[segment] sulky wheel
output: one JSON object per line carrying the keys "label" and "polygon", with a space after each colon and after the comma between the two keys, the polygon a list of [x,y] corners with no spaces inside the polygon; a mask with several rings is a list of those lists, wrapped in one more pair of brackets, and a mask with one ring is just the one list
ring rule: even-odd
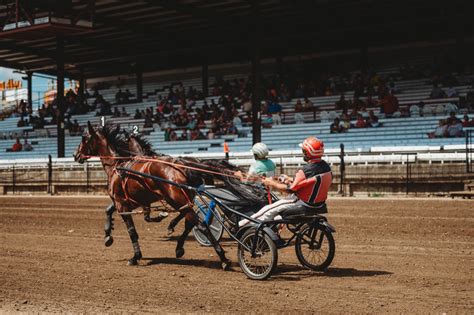
{"label": "sulky wheel", "polygon": [[295,249],[297,258],[303,266],[315,271],[325,271],[327,267],[331,264],[335,254],[335,242],[331,232],[319,226],[306,226],[297,237],[295,243]]}
{"label": "sulky wheel", "polygon": [[[224,229],[220,222],[214,217],[212,217],[210,221],[209,227],[215,239],[218,241],[220,240],[223,234]],[[193,229],[193,234],[195,238],[198,243],[204,246],[210,246],[212,245],[205,234],[195,226]],[[196,212],[200,222],[204,222],[204,215],[201,211],[197,210]],[[214,213],[221,219],[221,215],[219,213],[218,209],[215,209]]]}
{"label": "sulky wheel", "polygon": [[[255,257],[253,257],[250,251],[243,246],[239,244],[237,254],[239,263],[241,268],[248,278],[255,280],[264,280],[271,276],[277,265],[278,255],[276,246],[273,240],[265,233],[261,232],[257,237],[256,242],[256,246]],[[248,249],[252,249],[255,241],[255,229],[251,228],[244,233],[240,240]]]}

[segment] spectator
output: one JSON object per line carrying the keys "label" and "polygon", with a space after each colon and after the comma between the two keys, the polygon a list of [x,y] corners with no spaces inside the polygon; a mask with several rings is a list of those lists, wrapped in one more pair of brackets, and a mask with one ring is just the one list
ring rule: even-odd
{"label": "spectator", "polygon": [[189,139],[189,136],[187,130],[188,129],[184,129],[182,132],[180,138],[179,136],[179,140],[186,141],[190,140]]}
{"label": "spectator", "polygon": [[130,115],[126,112],[125,107],[122,107],[122,110],[120,114],[121,117],[127,117]]}
{"label": "spectator", "polygon": [[463,131],[463,127],[461,122],[458,118],[457,120],[451,120],[451,123],[448,125],[447,132],[448,137],[461,137],[464,135]]}
{"label": "spectator", "polygon": [[433,99],[443,98],[446,97],[446,93],[436,84],[435,85],[434,83],[433,88],[430,94],[430,98]]}
{"label": "spectator", "polygon": [[470,121],[469,122],[469,118],[467,114],[465,114],[463,118],[463,122],[462,123],[463,127],[467,128],[468,127],[474,127],[474,118]]}
{"label": "spectator", "polygon": [[230,125],[228,129],[227,130],[227,134],[235,135],[238,134],[238,130],[236,126],[232,123],[230,123]]}
{"label": "spectator", "polygon": [[141,113],[139,109],[136,109],[135,116],[134,114],[134,119],[139,119],[143,118]]}
{"label": "spectator", "polygon": [[130,98],[134,95],[128,90],[130,89],[126,89],[125,93],[123,93],[123,102],[126,103],[130,102]]}
{"label": "spectator", "polygon": [[369,123],[370,127],[379,127],[380,125],[378,117],[374,114],[373,110],[370,110],[369,113]]}
{"label": "spectator", "polygon": [[119,89],[115,96],[115,98],[116,104],[120,104],[123,103],[124,99],[124,95],[121,89]]}
{"label": "spectator", "polygon": [[20,142],[19,138],[16,138],[16,142],[12,145],[11,151],[14,152],[18,152],[22,150],[22,144]]}
{"label": "spectator", "polygon": [[115,106],[112,116],[113,118],[117,118],[120,117],[120,113],[117,106],[116,108]]}
{"label": "spectator", "polygon": [[23,147],[23,151],[32,151],[33,149],[32,145],[30,144],[26,138],[25,137]]}
{"label": "spectator", "polygon": [[360,114],[358,114],[357,116],[356,125],[355,123],[355,128],[364,128],[366,127],[366,123],[362,115]]}
{"label": "spectator", "polygon": [[243,125],[242,127],[242,121],[238,115],[235,115],[232,121],[233,125],[238,129],[242,129]]}
{"label": "spectator", "polygon": [[446,93],[448,98],[458,97],[458,93],[455,88],[454,89],[452,85],[450,85],[447,91],[447,93]]}
{"label": "spectator", "polygon": [[349,106],[349,104],[346,100],[344,94],[341,94],[340,99],[340,100],[335,103],[336,109],[341,110],[347,110]]}
{"label": "spectator", "polygon": [[447,123],[448,125],[452,125],[453,122],[457,122],[460,121],[456,116],[456,114],[453,110],[452,112],[451,110],[450,115],[447,119]]}
{"label": "spectator", "polygon": [[432,132],[428,133],[428,137],[431,138],[441,138],[447,136],[447,127],[448,127],[445,120],[441,119],[440,121],[439,119],[439,125],[435,128],[434,132]]}
{"label": "spectator", "polygon": [[152,118],[149,117],[151,116],[146,115],[145,118],[144,124],[144,128],[151,128],[153,127],[153,123]]}
{"label": "spectator", "polygon": [[342,126],[344,130],[345,131],[353,127],[353,125],[351,123],[350,116],[346,114],[345,115],[344,113],[343,118]]}
{"label": "spectator", "polygon": [[306,111],[312,111],[314,107],[313,103],[306,97],[305,96],[304,109]]}
{"label": "spectator", "polygon": [[304,122],[304,117],[302,113],[301,114],[301,110],[297,110],[299,111],[295,112],[294,119],[295,119],[295,123],[298,124],[303,124]]}
{"label": "spectator", "polygon": [[449,103],[447,103],[445,107],[445,112],[449,112],[449,113],[453,112],[458,113],[459,111],[458,107],[455,104],[451,102]]}
{"label": "spectator", "polygon": [[[409,107],[409,113],[410,117],[420,117],[421,107],[416,104],[414,104]],[[424,102],[420,102],[421,104]]]}
{"label": "spectator", "polygon": [[24,116],[21,116],[19,121],[17,123],[17,127],[22,127],[26,126],[26,123],[23,117]]}
{"label": "spectator", "polygon": [[262,118],[262,127],[267,128],[271,128],[273,124],[273,119],[271,114],[267,114],[265,118]]}
{"label": "spectator", "polygon": [[295,105],[294,111],[296,112],[300,112],[303,111],[303,106],[300,99],[298,99]]}
{"label": "spectator", "polygon": [[392,93],[388,93],[383,97],[381,102],[382,108],[383,111],[386,117],[392,117],[399,109],[399,103],[397,97]]}
{"label": "spectator", "polygon": [[330,126],[330,132],[333,133],[340,133],[344,132],[344,128],[340,125],[340,121],[339,118],[335,118],[333,123]]}

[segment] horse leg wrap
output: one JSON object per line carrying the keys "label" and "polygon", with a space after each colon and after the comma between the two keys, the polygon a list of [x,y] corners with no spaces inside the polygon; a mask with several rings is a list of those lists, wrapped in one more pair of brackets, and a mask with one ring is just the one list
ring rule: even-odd
{"label": "horse leg wrap", "polygon": [[138,242],[139,237],[135,229],[135,227],[130,227],[128,230],[129,235],[132,242],[133,243],[137,243],[138,245],[137,241]]}
{"label": "horse leg wrap", "polygon": [[113,229],[113,218],[112,216],[116,209],[114,205],[112,204],[108,206],[105,212],[106,214],[106,222],[104,228],[104,230],[107,236],[110,235],[110,234]]}

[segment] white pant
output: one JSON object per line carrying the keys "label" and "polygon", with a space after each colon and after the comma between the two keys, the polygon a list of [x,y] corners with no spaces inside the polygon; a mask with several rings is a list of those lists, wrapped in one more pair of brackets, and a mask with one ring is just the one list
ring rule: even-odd
{"label": "white pant", "polygon": [[273,124],[276,125],[281,125],[282,123],[281,118],[279,114],[273,114],[272,116]]}
{"label": "white pant", "polygon": [[[295,204],[298,199],[293,195],[288,197],[280,200],[274,203],[267,205],[262,208],[256,213],[250,217],[261,221],[272,220],[282,211],[291,207]],[[244,219],[239,222],[239,227],[241,227],[251,222],[251,221]]]}

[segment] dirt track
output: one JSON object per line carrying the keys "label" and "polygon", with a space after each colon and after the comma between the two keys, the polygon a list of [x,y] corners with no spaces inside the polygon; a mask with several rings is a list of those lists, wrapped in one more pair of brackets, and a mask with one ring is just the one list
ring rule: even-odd
{"label": "dirt track", "polygon": [[142,250],[145,257],[137,267],[126,266],[126,261],[132,254],[130,241],[122,223],[116,220],[115,243],[110,249],[103,246],[103,208],[108,202],[107,198],[91,197],[78,198],[64,197],[0,197],[0,311],[55,312],[204,312],[240,311],[269,312],[299,311],[333,313],[353,312],[434,313],[474,313],[474,203],[469,201],[438,199],[428,200],[334,199],[329,202],[329,220],[337,229],[335,259],[328,273],[314,273],[299,266],[292,247],[280,250],[278,271],[269,281],[259,282],[248,280],[237,265],[234,244],[226,242],[225,247],[234,264],[233,271],[225,272],[220,270],[217,258],[212,249],[200,247],[191,237],[186,244],[186,255],[181,259],[174,259],[175,239],[167,239],[165,229],[168,223],[146,224],[140,217],[136,219]]}

